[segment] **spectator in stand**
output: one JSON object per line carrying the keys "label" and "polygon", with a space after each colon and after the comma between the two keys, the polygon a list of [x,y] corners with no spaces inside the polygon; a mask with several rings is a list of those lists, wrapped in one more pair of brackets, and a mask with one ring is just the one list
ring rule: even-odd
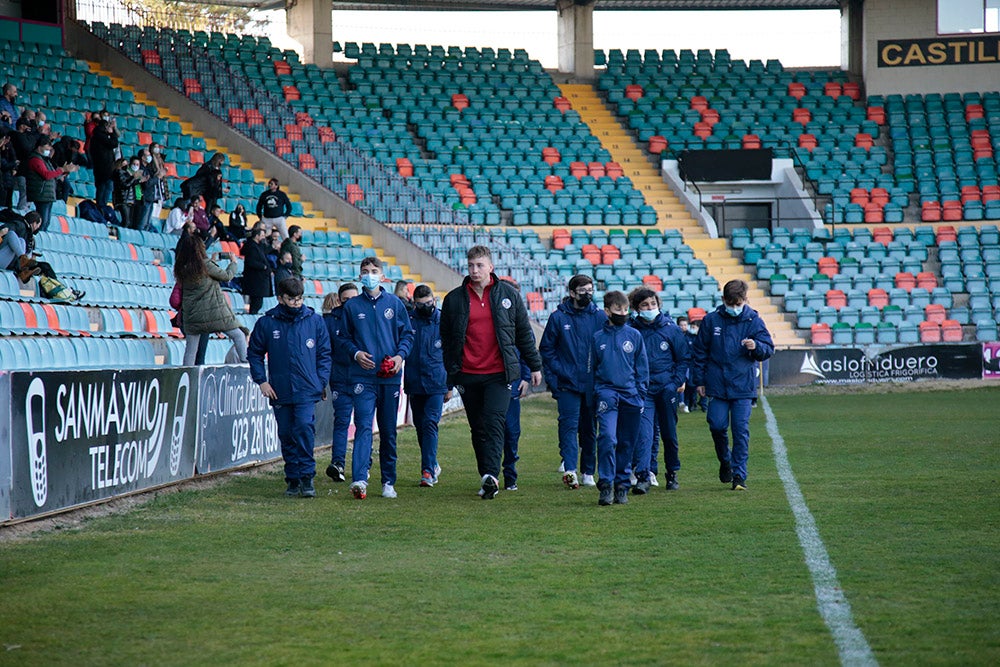
{"label": "spectator in stand", "polygon": [[116,164],[114,187],[113,206],[119,217],[123,226],[135,229],[138,218],[136,211],[137,191],[147,176],[141,171],[139,157],[135,156],[130,160],[121,159]]}
{"label": "spectator in stand", "polygon": [[221,283],[232,281],[237,266],[231,257],[226,269],[221,269],[215,261],[221,257],[216,253],[215,259],[209,259],[203,242],[198,236],[183,235],[178,243],[174,268],[175,277],[182,287],[182,310],[183,332],[186,338],[184,365],[189,366],[195,363],[200,337],[222,331],[233,342],[238,352],[239,363],[246,363],[246,338],[239,328],[239,324],[221,289]]}
{"label": "spectator in stand", "polygon": [[247,223],[247,216],[243,204],[237,204],[233,211],[229,213],[228,228],[229,234],[239,243],[243,243],[248,234]]}
{"label": "spectator in stand", "polygon": [[279,257],[278,263],[274,272],[274,283],[276,285],[286,278],[295,276],[300,277],[295,273],[293,260],[291,254],[287,251],[281,251]]}
{"label": "spectator in stand", "polygon": [[257,225],[251,231],[250,236],[241,248],[241,254],[244,259],[242,285],[242,294],[248,298],[250,315],[259,313],[263,303],[263,299],[272,295],[272,269],[267,259],[266,250],[264,246],[265,232],[263,225]]}
{"label": "spectator in stand", "polygon": [[34,235],[40,230],[41,218],[37,212],[31,211],[23,218],[17,217],[0,228],[0,266],[16,273],[21,282],[27,283],[32,276],[39,275],[39,287],[44,297],[61,302],[72,302],[83,298],[85,292],[71,289],[61,283],[51,265],[45,262],[38,262],[34,257]]}
{"label": "spectator in stand", "polygon": [[56,198],[56,180],[65,176],[77,170],[77,166],[73,164],[67,164],[57,170],[49,160],[53,152],[49,137],[42,137],[35,151],[28,160],[28,170],[26,176],[26,187],[28,200],[35,204],[35,208],[41,217],[41,230],[47,230],[50,221],[52,205]]}
{"label": "spectator in stand", "polygon": [[102,117],[91,138],[91,159],[93,167],[95,187],[96,188],[95,201],[100,208],[109,204],[112,198],[114,182],[114,164],[121,154],[116,120],[105,121]]}
{"label": "spectator in stand", "polygon": [[159,176],[160,200],[153,205],[152,220],[158,220],[161,215],[163,202],[168,201],[170,194],[169,179],[167,175],[167,168],[165,160],[165,151],[163,145],[157,142],[152,142],[149,146],[149,151],[153,158],[152,164],[156,166],[156,171]]}
{"label": "spectator in stand", "polygon": [[11,135],[11,143],[14,150],[17,163],[14,174],[15,176],[14,187],[18,195],[17,208],[22,212],[28,209],[28,201],[26,191],[26,180],[29,159],[37,148],[40,135],[32,130],[28,121],[20,116],[16,122],[16,131]]}
{"label": "spectator in stand", "polygon": [[85,137],[84,149],[89,158],[90,156],[91,138],[97,126],[101,119],[102,111],[100,110],[94,110],[85,115],[84,131]]}
{"label": "spectator in stand", "polygon": [[191,197],[202,195],[205,201],[206,209],[210,210],[223,195],[223,178],[221,169],[226,157],[221,153],[215,153],[208,162],[204,163],[192,177],[183,182],[181,187],[184,196]]}
{"label": "spectator in stand", "polygon": [[222,221],[221,217],[224,213],[223,209],[217,204],[211,211],[209,215],[209,224],[214,233],[215,238],[221,241],[230,241],[234,240],[230,235],[226,226]]}
{"label": "spectator in stand", "polygon": [[153,210],[162,201],[162,179],[165,175],[165,171],[161,173],[148,149],[140,149],[139,156],[142,167],[142,171],[145,176],[141,186],[141,204],[139,224],[137,228],[143,231],[159,231],[154,224]]}
{"label": "spectator in stand", "polygon": [[168,215],[165,225],[165,233],[180,235],[185,227],[192,219],[188,209],[188,202],[182,197],[175,200],[174,204]]}
{"label": "spectator in stand", "polygon": [[205,207],[205,198],[201,195],[197,195],[192,198],[189,210],[192,220],[198,233],[204,240],[208,237],[211,226]]}
{"label": "spectator in stand", "polygon": [[269,239],[265,244],[268,260],[272,267],[272,270],[276,270],[279,262],[281,245],[283,241],[278,230],[274,228],[271,232]]}
{"label": "spectator in stand", "polygon": [[414,309],[414,299],[409,296],[408,282],[404,280],[398,280],[395,284],[394,293],[403,303],[408,313],[412,317]]}
{"label": "spectator in stand", "polygon": [[302,229],[296,225],[292,225],[288,230],[288,237],[281,243],[280,254],[283,257],[285,253],[290,253],[292,260],[292,270],[295,275],[302,277],[303,261],[304,257],[299,246],[299,242],[303,236]]}
{"label": "spectator in stand", "polygon": [[0,206],[9,208],[12,207],[12,199],[15,188],[15,173],[18,163],[11,139],[12,132],[0,137]]}
{"label": "spectator in stand", "polygon": [[292,205],[286,193],[281,190],[277,179],[273,178],[268,181],[267,189],[259,197],[256,209],[256,213],[261,223],[279,231],[282,238],[287,238],[290,232],[286,227],[286,218],[291,215]]}
{"label": "spectator in stand", "polygon": [[0,98],[0,127],[7,129],[13,129],[15,120],[20,117],[20,110],[17,108],[16,103],[18,92],[16,85],[8,82],[3,85],[2,94],[2,98]]}
{"label": "spectator in stand", "polygon": [[336,292],[330,292],[325,297],[321,307],[321,315],[325,316],[331,313],[335,308],[339,307],[340,303],[339,294]]}

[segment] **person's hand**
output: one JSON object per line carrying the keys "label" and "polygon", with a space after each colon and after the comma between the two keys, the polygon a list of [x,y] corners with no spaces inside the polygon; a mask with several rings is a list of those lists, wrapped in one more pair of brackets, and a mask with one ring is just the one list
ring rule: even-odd
{"label": "person's hand", "polygon": [[453,392],[452,390],[448,390],[445,395],[444,398],[444,402],[450,401],[453,396]]}
{"label": "person's hand", "polygon": [[686,383],[682,383],[677,389],[677,393],[682,393],[684,392],[686,387]]}
{"label": "person's hand", "polygon": [[532,371],[531,374],[531,386],[536,387],[541,385],[542,379],[542,375],[540,371]]}
{"label": "person's hand", "polygon": [[754,339],[748,338],[741,341],[741,343],[747,350],[752,351],[756,349],[756,343]]}
{"label": "person's hand", "polygon": [[392,374],[395,375],[399,373],[402,369],[403,365],[403,359],[400,355],[396,355],[390,358],[392,359],[394,365],[393,367]]}
{"label": "person's hand", "polygon": [[321,401],[326,401],[327,399],[327,390],[325,386],[321,394]]}
{"label": "person's hand", "polygon": [[530,386],[527,381],[521,380],[519,386],[519,398],[525,398],[529,394]]}
{"label": "person's hand", "polygon": [[706,390],[705,386],[699,386],[695,389],[699,397],[704,398],[706,395]]}
{"label": "person's hand", "polygon": [[272,386],[268,382],[264,382],[259,385],[262,394],[265,397],[272,400],[277,400],[277,395],[275,391]]}
{"label": "person's hand", "polygon": [[371,355],[365,351],[358,351],[355,356],[355,360],[362,369],[367,370],[371,370],[375,368],[375,363]]}

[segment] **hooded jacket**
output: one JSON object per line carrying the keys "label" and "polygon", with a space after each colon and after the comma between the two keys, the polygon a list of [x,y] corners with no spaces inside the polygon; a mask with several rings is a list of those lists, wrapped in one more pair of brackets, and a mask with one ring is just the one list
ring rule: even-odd
{"label": "hooded jacket", "polygon": [[256,209],[257,218],[272,218],[287,217],[291,215],[292,209],[291,203],[286,193],[279,188],[272,192],[268,187],[259,197]]}
{"label": "hooded jacket", "polygon": [[633,318],[631,325],[643,336],[649,367],[649,394],[655,394],[664,391],[672,395],[685,381],[690,361],[690,350],[684,334],[678,325],[669,317],[660,313],[650,323],[640,317]]}
{"label": "hooded jacket", "polygon": [[[255,323],[248,347],[248,358],[252,380],[258,384],[268,381],[277,394],[277,400],[272,402],[279,405],[313,403],[320,400],[330,373],[331,357],[331,346],[328,332],[322,318],[309,307],[304,305],[295,315],[286,307],[280,304],[270,310]],[[267,368],[265,373],[265,354],[267,358]]]}
{"label": "hooded jacket", "polygon": [[330,390],[342,390],[349,382],[350,367],[353,362],[348,356],[344,345],[341,340],[344,318],[344,304],[335,308],[329,313],[323,316],[324,322],[327,328],[332,345],[332,362],[329,380]]}
{"label": "hooded jacket", "polygon": [[588,394],[594,391],[594,377],[588,370],[588,360],[594,334],[602,328],[607,319],[606,313],[592,302],[582,309],[575,308],[571,297],[565,297],[547,321],[539,347],[547,386],[555,393],[561,390]]}
{"label": "hooded jacket", "polygon": [[182,312],[183,330],[185,334],[205,334],[232,330],[239,327],[239,323],[221,288],[221,283],[231,281],[235,274],[236,265],[231,261],[224,271],[213,260],[207,260],[206,265],[206,274],[198,278],[182,283]]}
{"label": "hooded jacket", "polygon": [[[542,371],[542,363],[529,322],[526,308],[518,290],[508,283],[491,274],[490,301],[494,328],[508,383],[514,383],[521,376],[518,350],[531,372]],[[449,385],[454,386],[462,369],[463,356],[470,305],[468,292],[470,279],[467,275],[460,286],[450,291],[443,300],[441,311],[441,335],[444,363]]]}
{"label": "hooded jacket", "polygon": [[404,376],[404,389],[407,394],[434,395],[447,393],[448,389],[446,372],[444,367],[440,327],[441,312],[435,308],[428,317],[415,313],[411,320],[414,332],[414,342],[406,361]]}
{"label": "hooded jacket", "polygon": [[[692,372],[692,381],[695,386],[705,386],[707,396],[728,400],[756,398],[757,392],[756,363],[771,357],[774,351],[773,341],[763,321],[755,310],[746,305],[738,317],[727,315],[724,304],[705,316],[701,323],[694,345]],[[748,350],[740,342],[749,338],[756,342],[756,350]]]}
{"label": "hooded jacket", "polygon": [[[344,306],[344,324],[342,328],[340,341],[343,345],[349,359],[349,381],[353,383],[376,384],[400,384],[401,372],[385,379],[376,376],[384,356],[399,356],[406,359],[413,345],[413,332],[406,308],[399,298],[380,287],[374,298],[364,288],[359,295],[349,300]],[[370,354],[376,367],[369,370],[362,369],[354,358],[360,350]]]}
{"label": "hooded jacket", "polygon": [[592,343],[591,362],[588,368],[595,378],[595,392],[599,395],[605,392],[615,393],[621,402],[635,406],[643,406],[649,383],[649,367],[643,337],[637,330],[626,325],[616,326],[609,321],[593,336]]}

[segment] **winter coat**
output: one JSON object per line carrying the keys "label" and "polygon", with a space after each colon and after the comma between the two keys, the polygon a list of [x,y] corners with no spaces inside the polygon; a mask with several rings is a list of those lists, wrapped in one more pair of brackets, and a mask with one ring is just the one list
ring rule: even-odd
{"label": "winter coat", "polygon": [[689,346],[681,329],[669,316],[660,314],[650,323],[638,317],[632,320],[631,325],[643,336],[649,367],[649,382],[648,393],[655,394],[664,391],[668,394],[673,394],[685,381],[690,361]]}
{"label": "winter coat", "polygon": [[257,218],[272,218],[287,217],[291,215],[292,209],[291,203],[286,193],[279,189],[273,192],[267,188],[259,197],[256,209]]}
{"label": "winter coat", "polygon": [[[396,296],[379,287],[374,298],[365,290],[344,305],[344,324],[340,339],[350,360],[349,379],[351,383],[378,384],[399,384],[401,377],[400,373],[387,378],[380,378],[376,375],[384,356],[399,356],[406,359],[412,348],[414,336],[409,317],[403,304]],[[365,370],[356,362],[355,357],[360,350],[369,353],[375,363],[375,369]]]}
{"label": "winter coat", "polygon": [[435,309],[428,318],[414,313],[411,321],[414,332],[414,342],[406,361],[404,376],[404,389],[407,394],[416,394],[425,395],[444,394],[448,392],[447,375],[444,367],[440,329],[440,311]]}
{"label": "winter coat", "polygon": [[649,367],[643,337],[636,329],[628,326],[616,326],[608,322],[593,336],[591,369],[595,378],[595,393],[599,395],[606,392],[616,393],[621,402],[635,406],[643,406],[648,389],[649,377]]}
{"label": "winter coat", "polygon": [[108,133],[99,127],[92,135],[90,143],[90,151],[95,181],[100,182],[112,179],[114,174],[114,164],[116,160],[116,151],[119,147],[119,139],[116,133]]}
{"label": "winter coat", "polygon": [[185,334],[203,334],[227,331],[238,328],[239,324],[231,307],[225,298],[220,283],[231,281],[235,274],[236,265],[232,261],[224,271],[214,261],[208,260],[206,276],[182,283],[182,315]]}
{"label": "winter coat", "polygon": [[[694,346],[692,381],[696,387],[705,386],[707,396],[730,400],[756,398],[758,382],[755,371],[757,363],[771,357],[774,351],[774,345],[770,333],[756,311],[745,304],[743,310],[736,318],[725,313],[725,306],[720,306],[702,319]],[[740,342],[749,338],[756,342],[756,350],[748,350]]]}
{"label": "winter coat", "polygon": [[[513,384],[520,376],[519,351],[532,372],[542,371],[542,363],[529,322],[526,308],[518,290],[492,273],[492,284],[490,288],[491,311],[496,335],[508,382]],[[443,355],[449,385],[454,386],[462,369],[463,356],[470,304],[468,287],[470,280],[467,276],[460,286],[450,291],[443,300],[441,311],[441,334]]]}
{"label": "winter coat", "polygon": [[65,172],[54,168],[49,159],[36,152],[29,159],[29,168],[26,175],[26,193],[28,201],[36,203],[54,202],[56,198],[56,180]]}
{"label": "winter coat", "polygon": [[571,298],[566,297],[549,317],[539,345],[547,386],[555,393],[561,390],[589,394],[593,392],[594,378],[588,371],[588,360],[594,335],[607,321],[607,315],[593,303],[582,309],[574,308]]}
{"label": "winter coat", "polygon": [[329,380],[330,388],[335,391],[343,389],[349,382],[350,367],[354,362],[349,358],[346,348],[340,339],[342,334],[344,318],[344,306],[339,306],[323,317],[329,334],[332,346],[332,362]]}
{"label": "winter coat", "polygon": [[[248,359],[252,380],[259,385],[267,380],[278,396],[272,403],[280,405],[314,403],[321,399],[330,372],[331,358],[331,346],[328,332],[322,318],[310,307],[302,306],[297,314],[292,314],[287,307],[280,304],[266,312],[255,324],[248,346]],[[265,355],[267,364],[265,373]]]}
{"label": "winter coat", "polygon": [[118,209],[122,206],[128,206],[133,205],[137,202],[136,193],[136,187],[139,183],[139,176],[141,172],[132,172],[127,168],[115,171],[115,177],[113,197],[114,208]]}
{"label": "winter coat", "polygon": [[248,239],[241,248],[241,254],[244,260],[242,283],[242,293],[247,296],[260,298],[272,296],[271,273],[271,267],[267,260],[265,249],[260,244]]}
{"label": "winter coat", "polygon": [[288,251],[292,258],[292,272],[299,276],[302,276],[303,263],[301,250],[298,243],[294,241],[290,238],[286,238],[282,243],[279,252],[279,257]]}

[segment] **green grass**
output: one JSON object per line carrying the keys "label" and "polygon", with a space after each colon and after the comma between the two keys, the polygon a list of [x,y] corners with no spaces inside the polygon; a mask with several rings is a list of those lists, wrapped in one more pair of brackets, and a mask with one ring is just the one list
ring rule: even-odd
{"label": "green grass", "polygon": [[[717,464],[702,414],[679,415],[683,468],[676,494],[659,489],[622,507],[598,508],[595,489],[564,490],[559,480],[554,401],[543,396],[524,405],[520,490],[485,503],[475,496],[477,480],[464,417],[442,426],[442,481],[435,489],[418,489],[419,458],[412,430],[401,432],[399,499],[354,501],[343,486],[319,477],[317,500],[285,499],[280,472],[234,476],[214,488],[163,495],[127,513],[90,520],[78,527],[0,543],[0,645],[0,664],[412,664],[416,663],[645,664],[837,664],[837,650],[819,615],[788,504],[775,469],[761,409],[753,413],[749,493],[732,493],[716,480]],[[1000,468],[996,413],[1000,390],[912,393],[782,396],[770,397],[795,472],[858,623],[882,664],[988,664],[1000,662],[997,476]]]}

